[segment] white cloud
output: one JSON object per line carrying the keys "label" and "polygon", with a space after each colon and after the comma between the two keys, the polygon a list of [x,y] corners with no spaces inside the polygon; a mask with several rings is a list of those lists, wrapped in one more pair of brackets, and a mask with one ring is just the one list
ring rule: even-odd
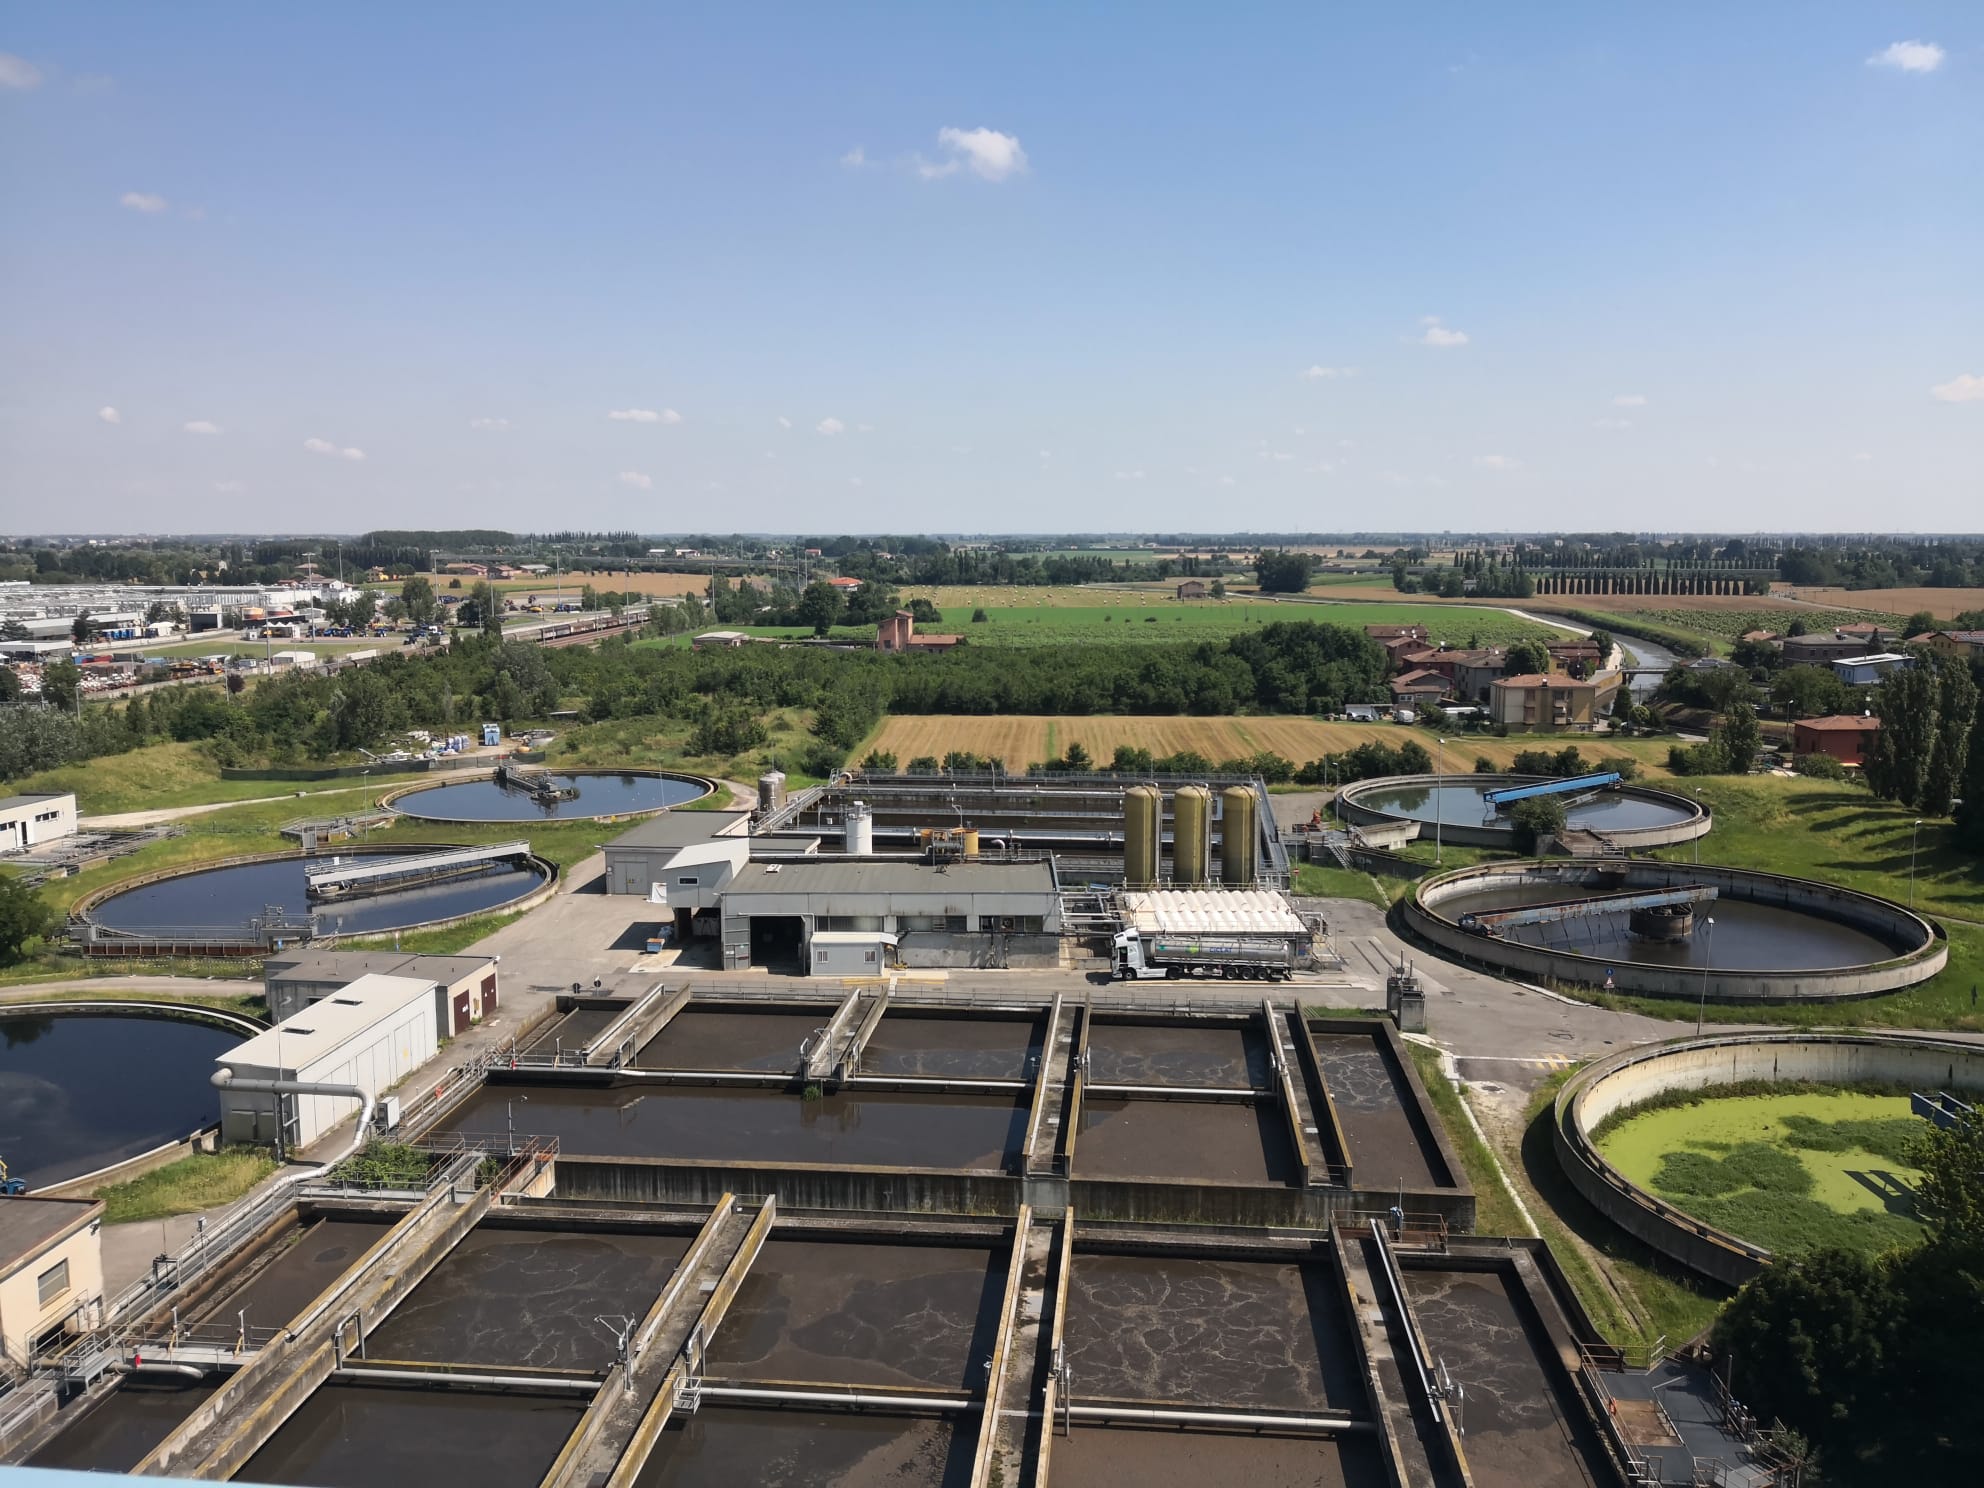
{"label": "white cloud", "polygon": [[862,477],[858,476],[849,476],[847,482],[850,487],[862,487],[865,483]]}
{"label": "white cloud", "polygon": [[1896,42],[1866,58],[1866,65],[1911,73],[1929,73],[1939,69],[1946,57],[1944,49],[1936,43],[1909,40]]}
{"label": "white cloud", "polygon": [[122,423],[122,416],[118,409],[113,406],[106,405],[97,411],[97,417],[103,422],[114,425]]}
{"label": "white cloud", "polygon": [[25,59],[9,53],[0,52],[0,88],[27,90],[38,86],[42,79],[40,70]]}
{"label": "white cloud", "polygon": [[1218,479],[1218,484],[1222,487],[1234,487],[1237,483],[1235,478],[1230,475],[1223,475]]}
{"label": "white cloud", "polygon": [[215,482],[213,488],[216,493],[225,495],[241,493],[246,490],[245,484],[237,480]]}
{"label": "white cloud", "polygon": [[1594,420],[1592,425],[1595,429],[1609,431],[1618,431],[1628,429],[1633,426],[1630,420],[1612,417],[1606,417]]}
{"label": "white cloud", "polygon": [[495,431],[507,430],[511,426],[509,418],[477,417],[469,420],[469,427],[476,430]]}
{"label": "white cloud", "polygon": [[305,451],[316,455],[337,458],[353,462],[363,462],[366,457],[364,450],[351,447],[339,447],[327,440],[314,437],[305,440],[302,445]]}
{"label": "white cloud", "polygon": [[1439,316],[1426,316],[1421,318],[1422,333],[1418,339],[1419,344],[1434,348],[1445,349],[1455,348],[1467,345],[1470,338],[1466,333],[1443,325]]}
{"label": "white cloud", "polygon": [[1038,451],[1038,457],[1042,460],[1048,460],[1052,458],[1052,452],[1048,450],[1043,449]]}
{"label": "white cloud", "polygon": [[641,490],[651,489],[653,482],[650,476],[642,472],[629,470],[621,472],[617,475],[617,480],[624,485]]}
{"label": "white cloud", "polygon": [[680,413],[672,409],[657,410],[638,408],[611,410],[607,416],[610,420],[648,424],[675,425],[682,421]]}
{"label": "white cloud", "polygon": [[1356,369],[1352,367],[1331,367],[1317,364],[1309,367],[1299,374],[1304,380],[1332,380],[1352,377],[1356,375]]}
{"label": "white cloud", "polygon": [[1610,400],[1613,406],[1623,408],[1634,408],[1647,406],[1649,401],[1645,394],[1630,393],[1617,395]]}
{"label": "white cloud", "polygon": [[1024,174],[1030,169],[1027,157],[1017,137],[982,127],[968,130],[946,127],[939,130],[939,143],[950,157],[939,162],[924,161],[919,157],[916,163],[917,172],[923,179],[941,179],[965,169],[988,181],[1001,182],[1016,174]]}
{"label": "white cloud", "polygon": [[1509,472],[1520,468],[1520,462],[1511,457],[1500,454],[1486,454],[1475,457],[1473,463],[1477,468],[1499,472]]}
{"label": "white cloud", "polygon": [[218,425],[210,421],[204,420],[188,421],[182,425],[183,432],[194,435],[209,436],[219,435],[222,431]]}
{"label": "white cloud", "polygon": [[1140,481],[1145,479],[1145,473],[1141,468],[1131,470],[1119,470],[1113,473],[1112,479],[1122,481]]}
{"label": "white cloud", "polygon": [[790,430],[792,427],[792,422],[787,416],[778,415],[776,421],[781,429]]}
{"label": "white cloud", "polygon": [[844,168],[853,169],[860,169],[868,163],[863,147],[857,145],[842,155],[839,162]]}
{"label": "white cloud", "polygon": [[1972,374],[1960,374],[1949,382],[1931,387],[1931,394],[1937,400],[1951,403],[1984,402],[1984,375]]}
{"label": "white cloud", "polygon": [[168,201],[160,195],[136,192],[124,193],[120,198],[120,204],[128,209],[146,214],[155,214],[165,212],[169,206]]}
{"label": "white cloud", "polygon": [[830,437],[837,436],[845,432],[847,426],[840,420],[833,417],[828,417],[821,420],[816,426],[816,432],[821,435]]}

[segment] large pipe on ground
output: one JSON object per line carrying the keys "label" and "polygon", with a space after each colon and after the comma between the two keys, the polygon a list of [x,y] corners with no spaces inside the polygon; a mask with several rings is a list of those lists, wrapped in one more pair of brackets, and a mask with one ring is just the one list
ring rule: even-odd
{"label": "large pipe on ground", "polygon": [[[356,1085],[288,1080],[238,1079],[230,1068],[222,1066],[210,1077],[210,1083],[218,1089],[245,1092],[357,1099],[362,1103],[351,1140],[346,1147],[318,1168],[308,1167],[277,1177],[275,1185],[280,1186],[301,1181],[332,1167],[357,1152],[364,1142],[370,1127],[375,1105],[375,1095]],[[278,1107],[278,1125],[282,1121]]]}

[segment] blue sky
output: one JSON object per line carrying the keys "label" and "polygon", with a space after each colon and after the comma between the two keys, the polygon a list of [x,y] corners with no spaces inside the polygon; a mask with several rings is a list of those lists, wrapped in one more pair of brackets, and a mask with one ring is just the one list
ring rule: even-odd
{"label": "blue sky", "polygon": [[686,530],[1984,529],[1984,11],[1973,4],[864,5],[9,5],[0,28],[0,530],[360,530],[377,525]]}

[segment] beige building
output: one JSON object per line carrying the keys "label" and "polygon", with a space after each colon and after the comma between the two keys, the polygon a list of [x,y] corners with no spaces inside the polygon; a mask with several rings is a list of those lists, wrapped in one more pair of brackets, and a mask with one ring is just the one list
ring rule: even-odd
{"label": "beige building", "polygon": [[103,1292],[100,1235],[104,1205],[99,1199],[0,1198],[0,1349],[9,1365],[24,1366],[37,1342],[59,1333],[77,1330],[78,1314],[101,1303]]}
{"label": "beige building", "polygon": [[407,977],[433,982],[441,990],[437,1002],[437,1035],[443,1039],[454,1037],[498,1010],[498,958],[484,955],[441,956],[387,951],[305,951],[266,958],[264,963],[265,993],[272,1020],[280,1023],[368,975]]}
{"label": "beige building", "polygon": [[1529,674],[1496,679],[1490,686],[1488,703],[1490,720],[1518,731],[1590,730],[1602,718],[1615,697],[1621,680],[1619,672],[1607,672],[1585,682],[1560,674]]}

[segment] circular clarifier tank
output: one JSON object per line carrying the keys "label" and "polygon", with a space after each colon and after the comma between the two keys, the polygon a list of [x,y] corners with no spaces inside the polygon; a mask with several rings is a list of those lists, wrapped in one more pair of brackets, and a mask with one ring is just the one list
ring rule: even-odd
{"label": "circular clarifier tank", "polygon": [[24,1180],[31,1190],[59,1184],[184,1138],[219,1119],[217,1100],[209,1081],[215,1058],[241,1041],[248,1029],[132,1011],[113,1015],[15,1006],[0,1011],[0,1124],[10,1176]]}
{"label": "circular clarifier tank", "polygon": [[708,780],[650,771],[531,772],[516,781],[494,778],[414,788],[387,798],[385,804],[404,815],[434,821],[492,823],[595,819],[649,814],[697,799],[714,789]]}
{"label": "circular clarifier tank", "polygon": [[1934,975],[1947,960],[1947,944],[1934,925],[1891,901],[1822,883],[1727,867],[1641,860],[1605,859],[1562,862],[1491,864],[1431,878],[1418,885],[1405,913],[1414,930],[1452,952],[1523,976],[1652,995],[1734,1002],[1829,1000],[1891,991]]}
{"label": "circular clarifier tank", "polygon": [[[1338,808],[1344,821],[1361,825],[1413,820],[1421,825],[1421,838],[1438,833],[1446,843],[1507,848],[1514,842],[1514,831],[1507,805],[1490,801],[1490,794],[1554,783],[1545,777],[1482,774],[1388,777],[1349,785],[1339,796]],[[1643,848],[1688,841],[1705,834],[1713,823],[1700,802],[1677,793],[1621,784],[1563,793],[1567,829],[1600,835],[1621,848]]]}
{"label": "circular clarifier tank", "polygon": [[[108,929],[142,935],[186,937],[193,931],[237,931],[270,907],[281,907],[293,921],[316,914],[319,934],[369,934],[401,930],[497,909],[533,893],[546,882],[547,870],[533,859],[489,863],[469,877],[335,900],[311,899],[307,892],[304,872],[334,863],[382,863],[407,854],[375,851],[280,857],[171,874],[111,891],[86,908],[89,918]],[[416,851],[438,852],[438,846],[426,846]]]}

